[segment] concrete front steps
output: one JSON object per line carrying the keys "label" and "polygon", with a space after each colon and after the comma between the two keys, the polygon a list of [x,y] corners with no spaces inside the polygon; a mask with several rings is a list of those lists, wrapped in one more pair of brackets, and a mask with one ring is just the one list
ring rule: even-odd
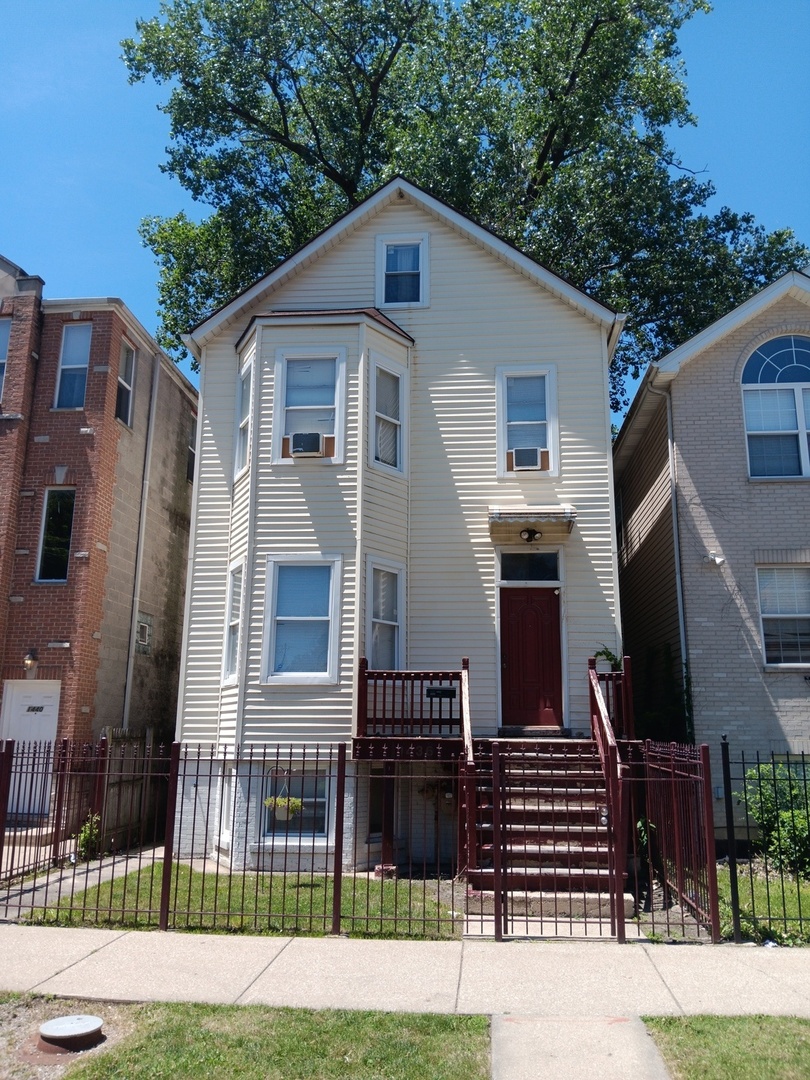
{"label": "concrete front steps", "polygon": [[[580,918],[609,918],[610,908],[609,846],[605,784],[597,749],[592,740],[545,738],[541,740],[498,739],[501,780],[499,802],[501,829],[501,855],[508,908],[512,914]],[[479,766],[477,820],[478,866],[468,871],[468,913],[489,913],[494,903],[495,872],[493,783],[492,772]],[[632,915],[633,897],[625,897],[625,911]]]}

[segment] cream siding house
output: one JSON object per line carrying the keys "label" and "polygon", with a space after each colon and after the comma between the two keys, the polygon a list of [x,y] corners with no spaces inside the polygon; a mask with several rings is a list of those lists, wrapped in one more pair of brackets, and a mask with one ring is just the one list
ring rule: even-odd
{"label": "cream siding house", "polygon": [[810,751],[810,425],[810,277],[792,271],[649,368],[616,443],[614,455],[619,516],[620,578],[626,649],[633,655],[638,722],[653,736],[678,738],[665,697],[687,692],[696,741],[716,745],[725,733],[738,753]]}
{"label": "cream siding house", "polygon": [[358,659],[384,669],[454,669],[470,657],[473,732],[492,737],[504,728],[588,731],[587,658],[603,645],[620,653],[616,550],[611,479],[608,367],[623,319],[402,178],[397,178],[193,331],[187,340],[202,370],[198,460],[178,736],[185,741],[231,746],[349,741],[354,733]]}

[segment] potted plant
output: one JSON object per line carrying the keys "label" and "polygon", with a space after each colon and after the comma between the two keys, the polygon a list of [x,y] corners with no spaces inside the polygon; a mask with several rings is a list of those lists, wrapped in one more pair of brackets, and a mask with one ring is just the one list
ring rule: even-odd
{"label": "potted plant", "polygon": [[302,799],[286,794],[266,797],[263,804],[272,811],[276,819],[283,821],[291,820],[301,813],[303,806]]}

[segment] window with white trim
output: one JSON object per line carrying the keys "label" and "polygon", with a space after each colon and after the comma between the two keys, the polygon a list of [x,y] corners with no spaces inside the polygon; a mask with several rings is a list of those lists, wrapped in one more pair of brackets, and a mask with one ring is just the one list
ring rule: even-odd
{"label": "window with white trim", "polygon": [[316,457],[340,461],[343,453],[343,407],[346,353],[343,349],[325,351],[315,350],[303,352],[279,349],[276,354],[275,387],[276,411],[273,440],[273,462]]}
{"label": "window with white trim", "polygon": [[404,472],[405,420],[406,401],[405,396],[405,370],[392,362],[383,363],[375,362],[373,369],[372,398],[372,410],[374,417],[372,459],[373,463],[400,472]]}
{"label": "window with white trim", "polygon": [[132,393],[134,382],[136,352],[127,342],[123,342],[121,347],[115,415],[119,419],[123,421],[127,426],[131,426]]}
{"label": "window with white trim", "polygon": [[744,413],[748,447],[749,475],[753,478],[793,478],[810,476],[810,336],[786,335],[765,342],[754,351],[746,363],[742,377]]}
{"label": "window with white trim", "polygon": [[504,367],[498,369],[497,393],[498,405],[498,430],[497,434],[498,476],[538,472],[557,473],[556,441],[557,437],[555,379],[554,368],[548,367],[511,369]]}
{"label": "window with white trim", "polygon": [[223,653],[223,681],[233,681],[237,678],[242,615],[244,570],[242,562],[232,565],[229,574],[226,613],[225,639]]}
{"label": "window with white trim", "polygon": [[44,503],[41,533],[37,565],[37,580],[41,582],[61,582],[67,580],[76,493],[74,488],[54,488],[46,490]]}
{"label": "window with white trim", "polygon": [[192,414],[189,423],[189,432],[187,454],[187,482],[194,482],[196,463],[197,422],[197,414]]}
{"label": "window with white trim", "polygon": [[378,307],[399,307],[426,306],[429,301],[429,257],[428,234],[377,236],[376,269],[376,301]]}
{"label": "window with white trim", "polygon": [[285,554],[267,556],[267,593],[265,609],[264,679],[268,682],[319,683],[337,683],[338,622],[341,556],[318,555],[289,555]]}
{"label": "window with white trim", "polygon": [[3,390],[10,338],[11,318],[0,318],[0,402],[2,402],[3,396]]}
{"label": "window with white trim", "polygon": [[252,394],[252,364],[250,360],[240,371],[237,389],[237,425],[235,445],[234,472],[236,477],[247,467],[249,459],[250,433],[251,400]]}
{"label": "window with white trim", "polygon": [[59,409],[80,408],[84,407],[92,330],[92,323],[67,323],[63,329],[58,380],[55,403],[55,407]]}
{"label": "window with white trim", "polygon": [[783,665],[810,665],[810,566],[790,567],[758,567],[757,572],[762,630],[763,648],[766,664]]}
{"label": "window with white trim", "polygon": [[370,561],[367,590],[369,599],[368,649],[370,668],[377,670],[399,670],[402,664],[402,630],[404,569],[386,562]]}

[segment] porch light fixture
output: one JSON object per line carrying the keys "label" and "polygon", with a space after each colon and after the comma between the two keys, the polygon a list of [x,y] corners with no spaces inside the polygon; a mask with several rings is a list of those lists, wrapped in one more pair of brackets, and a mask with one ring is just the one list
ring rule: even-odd
{"label": "porch light fixture", "polygon": [[520,531],[519,537],[529,544],[542,537],[542,532],[538,530],[528,528]]}
{"label": "porch light fixture", "polygon": [[35,676],[38,665],[38,658],[35,650],[30,649],[23,659],[23,666],[25,670],[27,679]]}

